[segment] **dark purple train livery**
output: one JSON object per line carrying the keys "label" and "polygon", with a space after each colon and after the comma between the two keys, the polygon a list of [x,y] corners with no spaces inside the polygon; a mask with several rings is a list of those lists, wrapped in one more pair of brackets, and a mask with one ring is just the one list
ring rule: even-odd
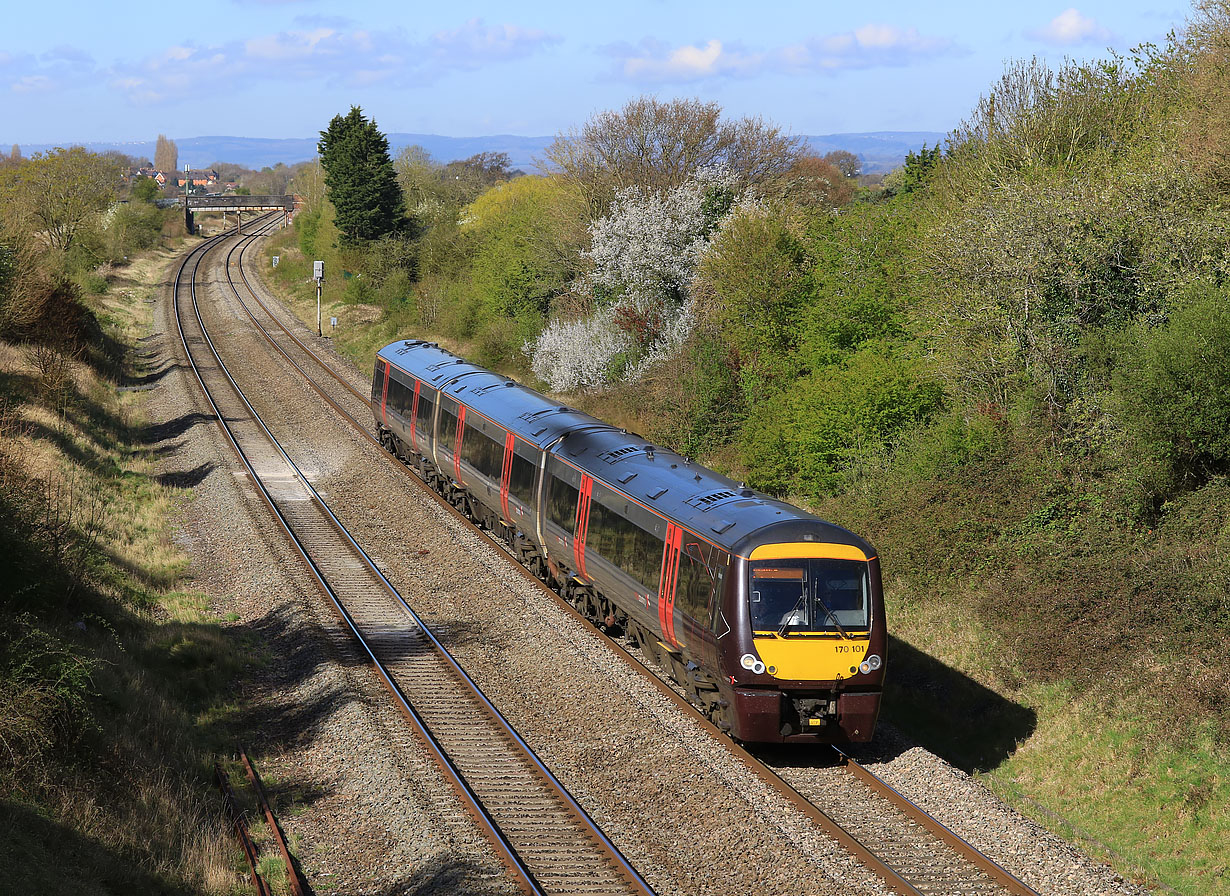
{"label": "dark purple train livery", "polygon": [[381,443],[472,519],[501,536],[528,567],[607,632],[623,634],[655,657],[717,726],[744,742],[845,742],[870,740],[877,720],[885,671],[886,627],[878,559],[869,544],[851,532],[739,484],[682,457],[455,356],[431,343],[408,341],[390,344],[377,354],[371,403]]}

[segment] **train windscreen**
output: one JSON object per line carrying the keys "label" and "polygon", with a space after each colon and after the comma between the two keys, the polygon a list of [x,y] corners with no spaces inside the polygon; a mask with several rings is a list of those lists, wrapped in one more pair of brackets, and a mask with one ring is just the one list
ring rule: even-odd
{"label": "train windscreen", "polygon": [[822,558],[755,560],[750,565],[749,599],[753,631],[775,632],[783,636],[802,633],[837,633],[843,635],[852,630],[865,632],[870,626],[870,588],[867,563],[863,561]]}

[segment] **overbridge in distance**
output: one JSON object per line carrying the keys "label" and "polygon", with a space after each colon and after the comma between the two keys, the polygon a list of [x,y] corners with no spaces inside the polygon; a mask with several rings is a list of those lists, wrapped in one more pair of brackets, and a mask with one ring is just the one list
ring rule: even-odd
{"label": "overbridge in distance", "polygon": [[295,195],[192,195],[183,198],[185,211],[185,223],[189,233],[195,233],[193,211],[204,211],[236,212],[237,216],[237,232],[241,232],[241,220],[243,211],[283,210],[288,221],[296,206]]}

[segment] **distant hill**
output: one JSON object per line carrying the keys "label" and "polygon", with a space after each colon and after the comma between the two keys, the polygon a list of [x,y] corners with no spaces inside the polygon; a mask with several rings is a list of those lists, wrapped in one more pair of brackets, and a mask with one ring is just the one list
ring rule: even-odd
{"label": "distant hill", "polygon": [[[225,136],[174,138],[179,151],[179,165],[203,168],[215,162],[233,163],[257,170],[281,162],[288,165],[312,159],[316,154],[317,137],[281,139]],[[453,137],[425,134],[396,133],[387,135],[394,156],[403,147],[417,144],[423,147],[440,163],[466,158],[481,152],[506,152],[514,167],[527,171],[537,170],[536,162],[555,137],[500,135],[472,137]],[[803,136],[818,154],[840,149],[851,151],[863,160],[865,173],[887,171],[902,164],[909,151],[942,142],[944,135],[937,132],[884,132]],[[80,145],[93,152],[119,151],[129,155],[153,158],[156,141],[124,143],[85,142]],[[24,155],[55,148],[50,144],[21,145]]]}

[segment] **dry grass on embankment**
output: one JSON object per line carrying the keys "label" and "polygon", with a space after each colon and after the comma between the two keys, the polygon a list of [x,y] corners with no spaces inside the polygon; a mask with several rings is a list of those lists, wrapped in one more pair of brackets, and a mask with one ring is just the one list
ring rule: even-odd
{"label": "dry grass on embankment", "polygon": [[187,559],[169,540],[175,509],[186,493],[160,482],[142,407],[140,338],[150,333],[150,308],[172,256],[162,251],[113,273],[107,289],[90,308],[103,325],[104,341],[74,349],[0,343],[0,554],[0,786],[0,891],[48,894],[232,892],[235,885],[234,848],[209,779],[211,757],[231,743],[227,731],[233,680],[244,661],[235,641],[210,614],[204,596],[177,590]]}

